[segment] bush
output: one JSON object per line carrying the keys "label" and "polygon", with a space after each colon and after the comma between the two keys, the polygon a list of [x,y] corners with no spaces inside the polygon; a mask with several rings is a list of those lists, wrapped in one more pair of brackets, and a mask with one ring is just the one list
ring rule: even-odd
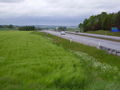
{"label": "bush", "polygon": [[58,27],[58,31],[66,31],[67,28],[65,27]]}
{"label": "bush", "polygon": [[32,31],[36,30],[35,26],[21,26],[23,27],[19,27],[18,30],[23,31]]}

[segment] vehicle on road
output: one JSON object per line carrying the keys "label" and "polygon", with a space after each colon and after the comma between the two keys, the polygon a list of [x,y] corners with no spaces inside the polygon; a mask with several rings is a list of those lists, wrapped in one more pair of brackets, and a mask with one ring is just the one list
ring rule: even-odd
{"label": "vehicle on road", "polygon": [[61,31],[61,33],[60,31],[61,35],[66,35],[65,31]]}

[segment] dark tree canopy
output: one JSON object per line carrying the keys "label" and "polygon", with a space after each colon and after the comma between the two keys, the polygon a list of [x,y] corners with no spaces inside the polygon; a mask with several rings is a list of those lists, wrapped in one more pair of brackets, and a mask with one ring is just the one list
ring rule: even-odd
{"label": "dark tree canopy", "polygon": [[66,31],[67,28],[65,27],[60,26],[59,28],[58,26],[58,31]]}
{"label": "dark tree canopy", "polygon": [[0,25],[0,28],[15,28],[15,26],[11,24],[9,25]]}
{"label": "dark tree canopy", "polygon": [[116,27],[120,29],[120,11],[117,13],[111,13],[109,14],[105,12],[103,12],[100,14],[93,16],[89,17],[89,18],[84,20],[82,24],[81,22],[79,25],[79,28],[82,28],[85,32],[88,31],[104,30],[106,30],[110,31],[112,27]]}
{"label": "dark tree canopy", "polygon": [[20,31],[32,31],[36,30],[35,26],[22,26],[18,28]]}

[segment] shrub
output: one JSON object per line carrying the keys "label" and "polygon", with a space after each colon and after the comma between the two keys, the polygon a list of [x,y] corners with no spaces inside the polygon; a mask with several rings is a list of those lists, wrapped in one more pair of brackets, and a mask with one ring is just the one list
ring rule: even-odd
{"label": "shrub", "polygon": [[32,31],[36,30],[35,26],[21,26],[23,27],[19,27],[18,30],[23,31]]}

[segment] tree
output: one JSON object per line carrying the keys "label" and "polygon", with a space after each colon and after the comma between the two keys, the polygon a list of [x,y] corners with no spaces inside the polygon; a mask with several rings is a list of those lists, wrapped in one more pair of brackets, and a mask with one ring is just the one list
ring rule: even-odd
{"label": "tree", "polygon": [[103,13],[94,16],[90,16],[89,18],[84,20],[82,24],[81,22],[79,25],[79,28],[81,28],[85,31],[89,31],[102,30],[109,30],[110,31],[112,27],[115,27],[120,28],[120,11],[117,13],[112,13],[108,14],[105,12],[101,12]]}
{"label": "tree", "polygon": [[14,28],[14,25],[11,24],[6,27],[10,28]]}
{"label": "tree", "polygon": [[59,28],[58,26],[58,31],[66,31],[68,29],[65,27],[60,26]]}
{"label": "tree", "polygon": [[120,10],[116,15],[116,20],[115,18],[116,25],[120,30]]}

